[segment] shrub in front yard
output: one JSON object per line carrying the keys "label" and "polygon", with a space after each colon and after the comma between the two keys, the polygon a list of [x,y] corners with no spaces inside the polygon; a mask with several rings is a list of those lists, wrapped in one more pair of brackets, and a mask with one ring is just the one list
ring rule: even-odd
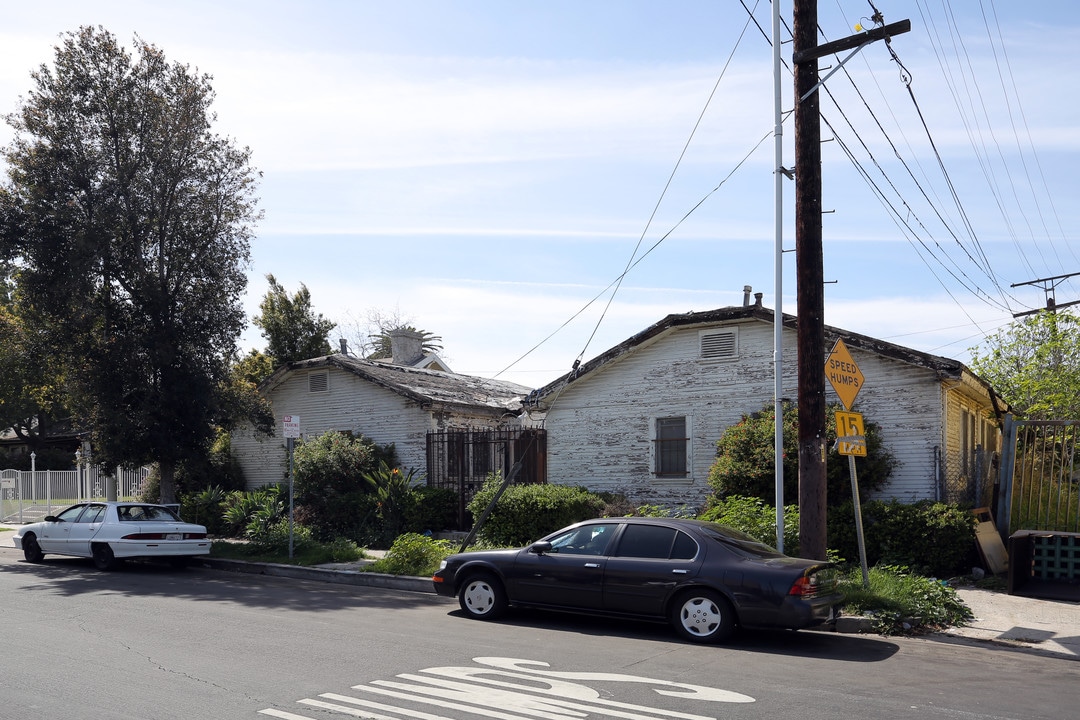
{"label": "shrub in front yard", "polygon": [[[776,514],[775,507],[758,498],[741,496],[731,496],[721,500],[714,498],[700,519],[715,522],[739,530],[772,547],[776,547]],[[797,556],[799,548],[799,513],[797,505],[787,505],[784,509],[784,551],[786,555]]]}
{"label": "shrub in front yard", "polygon": [[297,443],[294,449],[294,483],[295,505],[302,511],[305,523],[309,525],[317,538],[324,541],[340,537],[363,541],[363,525],[374,489],[364,475],[378,470],[381,461],[393,465],[393,446],[381,447],[365,437],[354,437],[340,432],[329,432]]}
{"label": "shrub in front yard", "polygon": [[[863,524],[868,565],[902,566],[923,575],[946,578],[966,572],[974,559],[976,519],[966,507],[929,501],[907,504],[893,500],[862,503]],[[828,545],[850,562],[859,558],[853,504],[849,502],[829,509]]]}
{"label": "shrub in front yard", "polygon": [[[606,504],[602,498],[581,488],[549,484],[510,485],[501,496],[477,535],[479,539],[494,546],[514,547],[524,545],[560,528],[583,520],[599,517]],[[469,503],[468,508],[473,517],[479,519],[497,491],[502,480],[493,477]]]}
{"label": "shrub in front yard", "polygon": [[432,575],[438,568],[442,560],[456,551],[449,541],[436,539],[416,533],[406,533],[397,538],[387,552],[386,556],[367,566],[366,571],[422,577]]}

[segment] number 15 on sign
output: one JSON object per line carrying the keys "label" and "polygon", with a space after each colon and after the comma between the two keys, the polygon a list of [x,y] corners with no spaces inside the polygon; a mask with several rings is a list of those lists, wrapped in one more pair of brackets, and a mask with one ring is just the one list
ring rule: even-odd
{"label": "number 15 on sign", "polygon": [[858,413],[837,411],[835,414],[837,430],[837,452],[842,455],[850,455],[862,457],[866,456],[866,444],[862,413]]}

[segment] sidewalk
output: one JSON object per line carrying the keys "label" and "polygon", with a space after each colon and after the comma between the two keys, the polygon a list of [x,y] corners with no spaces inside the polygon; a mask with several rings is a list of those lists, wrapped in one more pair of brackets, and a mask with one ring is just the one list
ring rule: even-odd
{"label": "sidewalk", "polygon": [[1080,660],[1080,602],[1045,600],[974,588],[957,588],[957,594],[976,616],[966,627],[950,628],[942,633],[948,636],[993,643],[1076,660]]}
{"label": "sidewalk", "polygon": [[[957,588],[958,595],[972,611],[975,617],[968,626],[950,628],[941,632],[943,636],[1073,660],[1080,660],[1080,602],[1045,600],[968,587]],[[360,572],[356,569],[361,563],[346,563],[315,567],[269,564],[207,558],[199,562],[205,567],[222,570],[343,584],[360,585],[429,593],[434,592],[430,579]],[[14,530],[0,531],[0,553],[10,556],[19,555],[13,544]]]}

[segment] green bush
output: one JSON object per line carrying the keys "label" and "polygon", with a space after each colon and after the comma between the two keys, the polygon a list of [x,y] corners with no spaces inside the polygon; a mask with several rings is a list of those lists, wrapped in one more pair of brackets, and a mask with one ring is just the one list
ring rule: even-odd
{"label": "green bush", "polygon": [[[776,547],[776,514],[775,507],[758,498],[739,496],[731,496],[724,499],[714,499],[700,518],[740,530],[771,547]],[[799,549],[799,513],[797,505],[787,505],[784,509],[784,554],[797,556]]]}
{"label": "green bush", "polygon": [[209,535],[220,536],[227,534],[227,526],[224,519],[224,504],[228,495],[224,489],[218,486],[213,486],[194,493],[187,493],[180,496],[180,515],[184,520],[205,526]]}
{"label": "green bush", "polygon": [[[599,516],[606,504],[602,498],[581,488],[544,484],[509,485],[479,531],[478,537],[481,541],[497,546],[519,546],[524,545],[564,526]],[[468,508],[474,518],[479,519],[497,491],[502,481],[493,477],[469,503]]]}
{"label": "green bush", "polygon": [[386,556],[367,566],[364,570],[382,573],[423,577],[432,575],[438,568],[442,560],[456,551],[447,540],[439,540],[416,533],[405,533],[397,538],[387,552]]}
{"label": "green bush", "polygon": [[387,547],[401,534],[405,527],[407,515],[415,501],[413,495],[414,484],[418,481],[416,469],[405,470],[396,467],[392,468],[385,462],[380,462],[376,470],[363,474],[376,498],[376,514],[379,521],[380,538],[379,547]]}
{"label": "green bush", "polygon": [[364,475],[378,470],[381,461],[392,465],[393,446],[381,448],[364,436],[354,437],[340,432],[329,432],[300,442],[294,448],[294,502],[317,539],[327,541],[340,537],[366,542],[371,531],[369,510],[373,487]]}
{"label": "green bush", "polygon": [[[881,564],[905,567],[922,574],[946,578],[965,572],[974,558],[976,520],[970,510],[960,506],[928,501],[906,504],[891,500],[862,503],[862,515],[868,566]],[[827,536],[828,545],[849,561],[859,558],[853,502],[829,509]]]}
{"label": "green bush", "polygon": [[287,518],[288,489],[279,485],[269,486],[246,492],[235,491],[227,494],[221,504],[222,533],[229,537],[244,537],[256,517],[264,525],[269,525],[284,517]]}
{"label": "green bush", "polygon": [[428,531],[438,531],[456,528],[457,522],[458,493],[451,489],[421,485],[413,488],[410,499],[410,504],[405,513],[405,531],[421,533]]}
{"label": "green bush", "polygon": [[[736,495],[760,498],[767,502],[775,502],[775,424],[773,407],[769,404],[759,412],[743,416],[739,422],[725,430],[717,444],[717,458],[709,472],[708,481],[719,498]],[[861,496],[865,496],[886,484],[897,462],[883,445],[878,424],[867,421],[865,425],[867,457],[856,457],[856,470]],[[827,463],[827,495],[829,504],[839,504],[852,497],[848,459],[832,448],[836,437],[835,406],[828,406],[827,411],[826,440],[829,451]],[[784,443],[782,460],[785,498],[798,498],[798,408],[793,404],[785,402],[783,414]]]}
{"label": "green bush", "polygon": [[[251,544],[253,551],[261,554],[288,553],[290,539],[288,519],[279,519],[273,522],[262,522],[257,518],[252,520],[247,533],[247,537]],[[294,553],[318,545],[309,528],[293,523],[292,532],[292,538]]]}

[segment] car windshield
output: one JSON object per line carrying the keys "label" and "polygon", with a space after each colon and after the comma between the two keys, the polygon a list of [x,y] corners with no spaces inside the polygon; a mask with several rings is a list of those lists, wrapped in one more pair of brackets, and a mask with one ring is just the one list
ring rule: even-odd
{"label": "car windshield", "polygon": [[181,519],[170,509],[162,506],[146,505],[134,505],[130,506],[122,506],[118,507],[118,515],[120,520],[125,522],[134,521],[178,521]]}
{"label": "car windshield", "polygon": [[700,526],[701,530],[710,537],[726,545],[737,549],[756,557],[780,557],[784,555],[773,547],[739,530],[715,523],[707,523]]}

